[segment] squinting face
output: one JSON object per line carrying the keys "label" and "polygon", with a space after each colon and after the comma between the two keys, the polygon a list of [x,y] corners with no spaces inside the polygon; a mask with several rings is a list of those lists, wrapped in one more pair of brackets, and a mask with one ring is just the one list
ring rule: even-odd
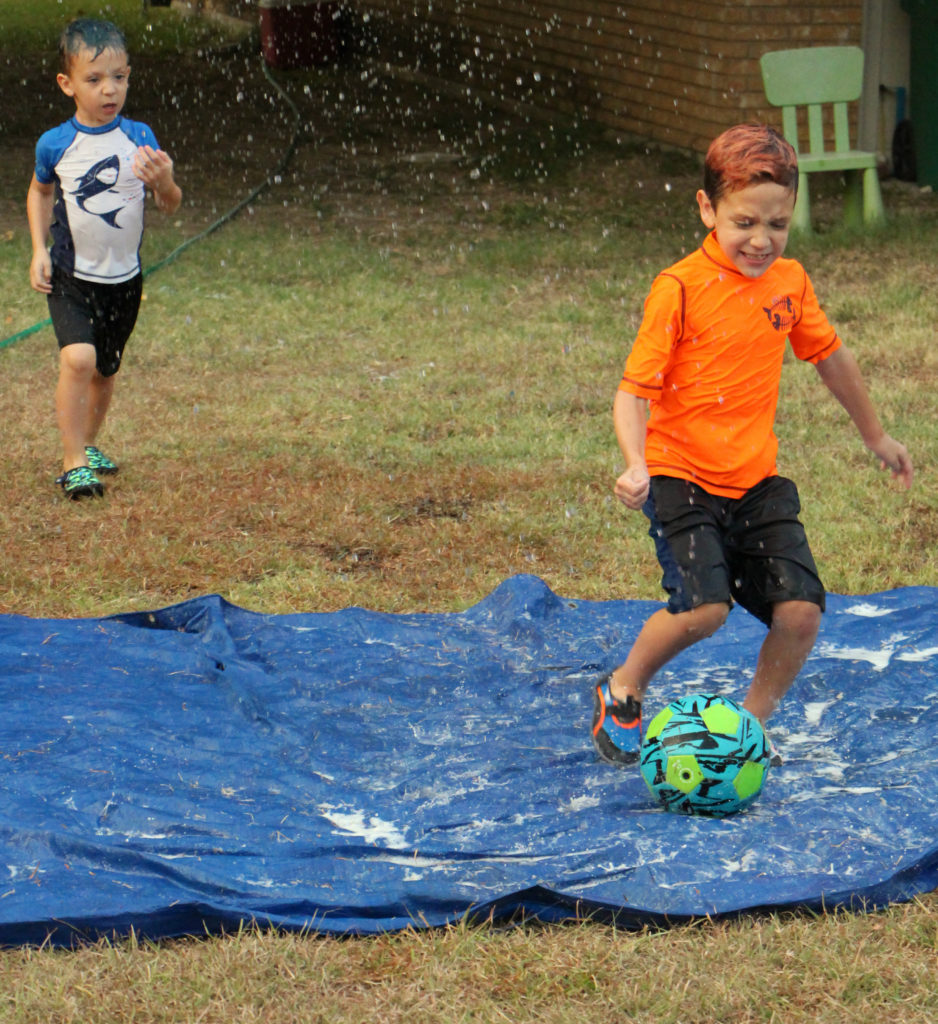
{"label": "squinting face", "polygon": [[796,195],[789,189],[773,182],[764,182],[726,193],[714,206],[703,190],[696,194],[702,220],[707,227],[715,231],[720,247],[740,272],[750,278],[758,278],[783,254],[788,238]]}
{"label": "squinting face", "polygon": [[127,95],[130,70],[126,53],[122,50],[106,49],[96,56],[91,49],[82,49],[71,61],[68,73],[56,76],[58,83],[63,92],[75,100],[77,121],[88,127],[100,127],[109,123],[121,112]]}

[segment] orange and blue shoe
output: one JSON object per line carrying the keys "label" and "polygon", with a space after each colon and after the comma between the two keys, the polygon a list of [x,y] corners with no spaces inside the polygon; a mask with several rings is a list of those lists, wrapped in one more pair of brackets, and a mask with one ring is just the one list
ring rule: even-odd
{"label": "orange and blue shoe", "polygon": [[641,703],[630,695],[624,702],[613,697],[610,690],[610,678],[606,677],[597,685],[594,695],[594,708],[592,726],[593,743],[600,757],[610,763],[621,766],[638,762],[642,739],[641,714]]}

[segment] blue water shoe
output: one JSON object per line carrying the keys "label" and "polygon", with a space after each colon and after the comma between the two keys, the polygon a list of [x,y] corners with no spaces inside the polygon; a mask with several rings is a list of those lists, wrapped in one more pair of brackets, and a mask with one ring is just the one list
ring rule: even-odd
{"label": "blue water shoe", "polygon": [[610,763],[620,766],[637,762],[640,752],[642,740],[641,713],[641,703],[630,695],[624,702],[613,697],[610,690],[610,677],[606,677],[596,687],[594,694],[594,709],[592,727],[593,742],[600,757]]}

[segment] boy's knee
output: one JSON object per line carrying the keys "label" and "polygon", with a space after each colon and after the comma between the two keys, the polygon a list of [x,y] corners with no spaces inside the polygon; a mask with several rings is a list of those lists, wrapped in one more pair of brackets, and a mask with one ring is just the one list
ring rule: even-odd
{"label": "boy's knee", "polygon": [[691,618],[693,631],[702,639],[710,636],[722,627],[728,616],[731,606],[727,603],[719,602],[700,605],[687,613]]}
{"label": "boy's knee", "polygon": [[81,343],[67,345],[60,349],[60,369],[70,374],[81,376],[92,376],[96,370],[97,354],[93,345]]}
{"label": "boy's knee", "polygon": [[821,610],[818,605],[807,601],[786,601],[778,604],[773,608],[772,628],[783,630],[795,639],[813,644],[819,630],[821,618]]}

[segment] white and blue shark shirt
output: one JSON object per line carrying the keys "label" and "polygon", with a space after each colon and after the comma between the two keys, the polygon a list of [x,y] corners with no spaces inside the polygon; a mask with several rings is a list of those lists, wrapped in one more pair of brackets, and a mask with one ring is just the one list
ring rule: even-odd
{"label": "white and blue shark shirt", "polygon": [[112,123],[98,127],[83,126],[74,118],[43,134],[36,145],[36,179],[43,184],[54,184],[53,222],[51,228],[53,265],[78,278],[89,281],[114,284],[129,280],[140,273],[140,248],[143,234],[145,186],[132,172],[132,164],[137,148],[142,145],[159,146],[148,125],[118,116]]}

